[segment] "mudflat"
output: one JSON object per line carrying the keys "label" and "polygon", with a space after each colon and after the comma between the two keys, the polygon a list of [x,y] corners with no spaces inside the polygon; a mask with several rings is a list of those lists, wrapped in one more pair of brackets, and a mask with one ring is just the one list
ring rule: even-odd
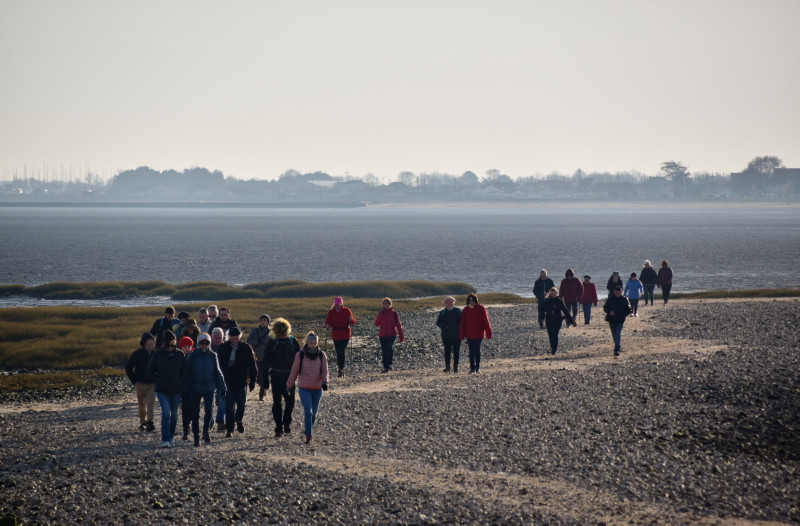
{"label": "mudflat", "polygon": [[628,318],[623,331],[621,356],[613,357],[610,331],[596,308],[591,324],[562,329],[558,354],[551,356],[546,332],[537,328],[534,306],[488,306],[496,338],[484,342],[481,373],[470,376],[467,348],[463,345],[458,374],[446,373],[433,313],[403,315],[407,341],[396,346],[395,372],[380,374],[376,328],[360,326],[345,378],[331,377],[330,390],[324,394],[312,445],[304,445],[302,405],[297,401],[292,435],[274,439],[270,402],[259,402],[255,392],[249,392],[243,433],[230,438],[212,430],[212,443],[195,449],[191,437],[183,442],[180,420],[174,449],[161,449],[159,432],[139,432],[133,388],[122,384],[111,390],[72,393],[30,403],[9,397],[0,410],[0,514],[25,523],[206,523],[232,520],[244,524],[283,523],[348,523],[759,524],[800,522],[800,300],[685,300],[640,308],[640,318]]}

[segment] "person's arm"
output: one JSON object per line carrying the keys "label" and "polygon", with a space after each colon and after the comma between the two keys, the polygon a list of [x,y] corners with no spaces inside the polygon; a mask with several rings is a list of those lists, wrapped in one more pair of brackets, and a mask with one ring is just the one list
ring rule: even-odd
{"label": "person's arm", "polygon": [[396,311],[395,314],[395,324],[399,337],[399,341],[400,343],[404,342],[404,333],[402,325],[400,319],[399,315]]}
{"label": "person's arm", "polygon": [[255,357],[255,354],[252,348],[248,345],[250,352],[248,355],[249,379],[249,390],[253,391],[255,387],[257,378],[258,370]]}
{"label": "person's arm", "polygon": [[135,351],[129,358],[125,368],[126,374],[132,384],[135,384],[134,367],[134,358],[138,351]]}
{"label": "person's arm", "polygon": [[484,328],[485,334],[487,339],[492,339],[493,334],[491,325],[489,321],[488,314],[487,310],[484,307],[483,312],[483,318]]}
{"label": "person's arm", "polygon": [[290,389],[295,382],[299,374],[299,366],[300,354],[296,352],[295,354],[289,377],[286,384],[286,390]]}

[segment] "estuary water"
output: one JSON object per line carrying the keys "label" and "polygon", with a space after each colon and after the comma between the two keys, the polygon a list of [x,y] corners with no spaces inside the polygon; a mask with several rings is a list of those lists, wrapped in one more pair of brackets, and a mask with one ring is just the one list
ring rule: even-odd
{"label": "estuary water", "polygon": [[206,280],[237,284],[292,279],[314,282],[368,280],[406,280],[463,281],[474,285],[479,292],[508,292],[528,296],[540,268],[546,268],[557,284],[567,268],[574,268],[577,275],[590,274],[604,295],[606,280],[615,269],[625,277],[632,271],[639,272],[646,258],[658,267],[662,259],[668,259],[675,272],[674,292],[717,289],[800,288],[800,274],[793,268],[800,260],[800,206],[749,205],[564,204],[550,203],[503,208],[468,205],[439,207],[372,207],[347,209],[181,208],[0,208],[0,283],[33,285],[56,281],[141,281],[157,279],[175,283]]}

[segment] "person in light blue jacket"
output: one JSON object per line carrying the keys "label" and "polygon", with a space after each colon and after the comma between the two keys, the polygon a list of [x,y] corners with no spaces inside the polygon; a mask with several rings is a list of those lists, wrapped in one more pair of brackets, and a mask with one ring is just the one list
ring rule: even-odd
{"label": "person in light blue jacket", "polygon": [[187,366],[188,370],[187,381],[192,400],[192,429],[194,436],[194,444],[197,448],[200,444],[199,424],[200,402],[202,398],[204,404],[203,442],[210,443],[209,428],[213,414],[213,402],[215,389],[222,394],[227,390],[216,353],[210,350],[211,338],[206,332],[198,336],[198,349],[190,354],[187,359]]}
{"label": "person in light blue jacket", "polygon": [[638,317],[638,303],[643,291],[643,287],[642,282],[637,279],[637,273],[632,272],[629,279],[626,283],[624,289],[624,296],[628,298],[631,306],[632,312],[628,315]]}

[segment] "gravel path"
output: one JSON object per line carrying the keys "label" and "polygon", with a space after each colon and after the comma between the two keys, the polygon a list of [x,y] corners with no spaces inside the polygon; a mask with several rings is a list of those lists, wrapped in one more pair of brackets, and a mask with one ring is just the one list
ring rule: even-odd
{"label": "gravel path", "polygon": [[408,342],[397,346],[396,372],[380,375],[376,329],[359,326],[346,378],[333,380],[323,399],[313,447],[302,445],[302,409],[298,400],[293,436],[273,439],[270,405],[249,394],[244,434],[227,439],[214,431],[211,444],[196,448],[178,438],[175,449],[161,450],[158,433],[138,432],[133,388],[113,382],[93,392],[52,392],[47,399],[5,397],[0,416],[0,516],[16,517],[21,523],[206,523],[234,521],[246,524],[279,523],[368,523],[739,524],[800,521],[800,300],[688,301],[644,308],[642,317],[628,321],[623,332],[622,355],[614,359],[609,329],[597,316],[592,325],[562,330],[560,353],[551,358],[545,332],[535,328],[531,306],[489,308],[496,339],[486,342],[481,375],[445,374],[432,314],[403,316]]}

